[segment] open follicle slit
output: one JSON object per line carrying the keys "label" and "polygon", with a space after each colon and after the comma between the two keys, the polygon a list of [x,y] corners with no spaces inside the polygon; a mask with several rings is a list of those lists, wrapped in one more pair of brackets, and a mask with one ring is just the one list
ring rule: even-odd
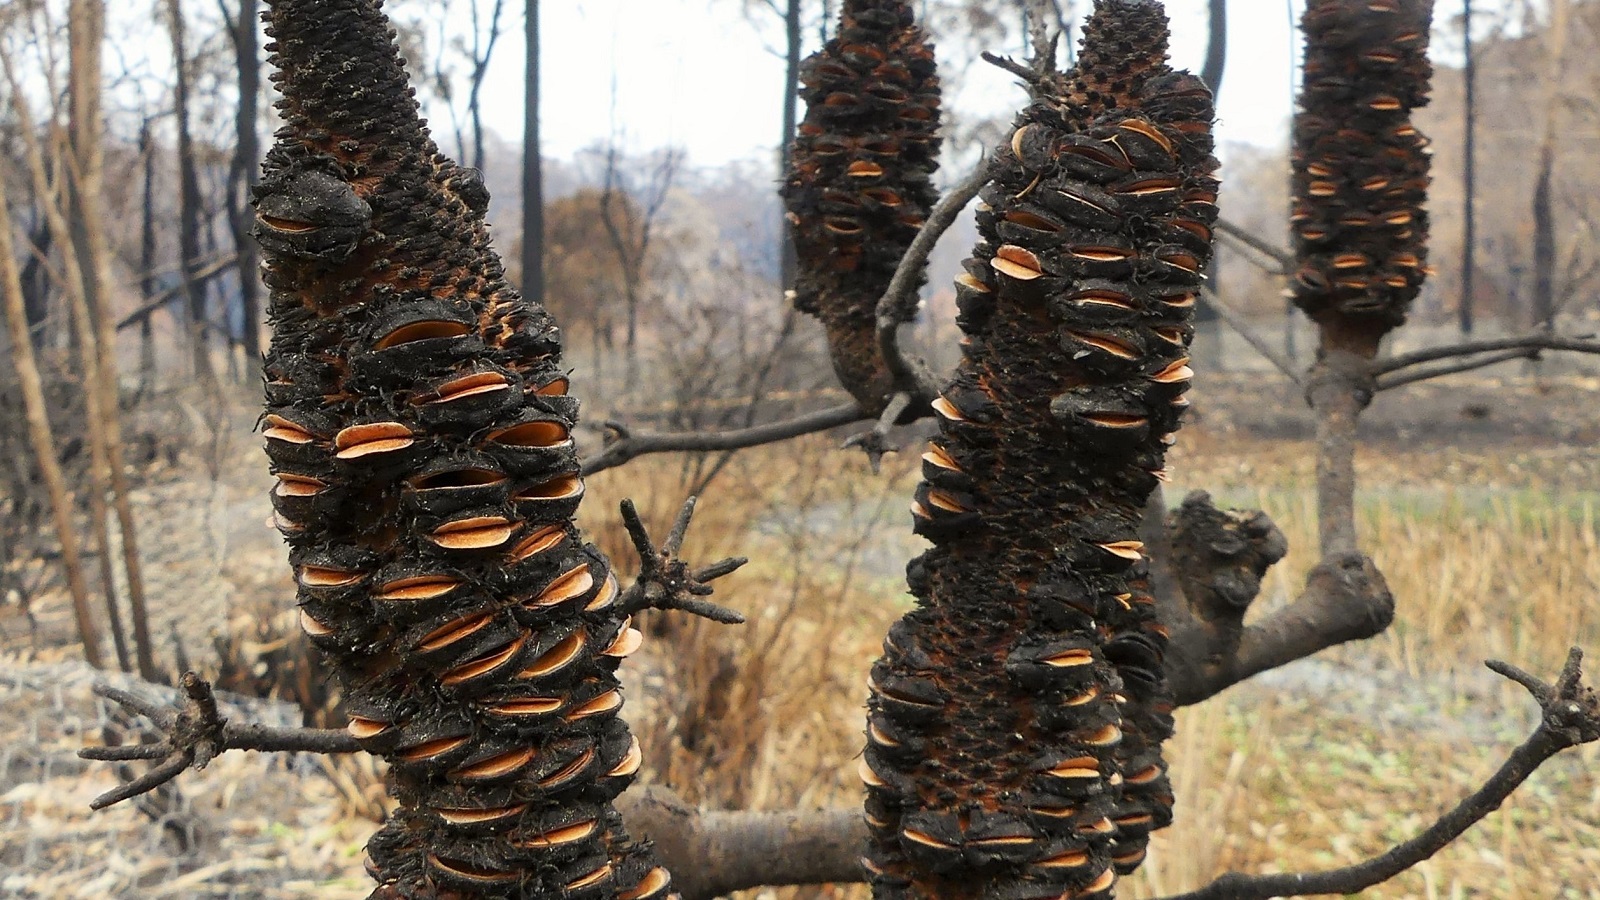
{"label": "open follicle slit", "polygon": [[597,820],[590,819],[551,829],[513,842],[516,846],[529,849],[547,849],[565,846],[585,840],[595,833],[598,827]]}
{"label": "open follicle slit", "polygon": [[455,735],[427,741],[409,748],[403,748],[396,754],[397,758],[405,762],[424,762],[433,760],[448,754],[468,743],[469,739],[467,735]]}
{"label": "open follicle slit", "polygon": [[509,555],[509,561],[514,564],[523,562],[560,545],[566,539],[566,525],[550,525],[536,530],[515,545]]}
{"label": "open follicle slit", "polygon": [[446,671],[441,678],[441,683],[448,687],[458,685],[487,676],[506,665],[520,653],[531,635],[527,631],[523,633],[504,646],[493,650],[481,656]]}
{"label": "open follicle slit", "polygon": [[929,450],[922,455],[923,461],[942,469],[954,472],[962,471],[954,458],[941,446],[937,444],[929,444]]}
{"label": "open follicle slit", "polygon": [[584,491],[584,483],[580,476],[574,475],[567,475],[558,477],[523,490],[514,495],[513,499],[520,501],[565,500],[581,496]]}
{"label": "open follicle slit", "polygon": [[472,373],[453,378],[437,385],[431,390],[413,397],[411,403],[419,405],[427,404],[432,405],[443,404],[485,394],[493,393],[510,389],[511,384],[505,375],[498,372],[488,371]]}
{"label": "open follicle slit", "polygon": [[522,747],[464,766],[457,767],[450,773],[453,777],[462,781],[480,781],[500,779],[513,775],[531,763],[537,757],[537,751],[531,747]]}
{"label": "open follicle slit", "polygon": [[467,638],[487,627],[493,620],[493,614],[485,612],[464,617],[451,622],[425,635],[419,644],[419,649],[426,652],[437,651]]}
{"label": "open follicle slit", "polygon": [[1137,360],[1140,356],[1138,350],[1132,345],[1108,335],[1089,332],[1069,331],[1068,335],[1074,340],[1102,351],[1123,360]]}
{"label": "open follicle slit", "polygon": [[571,709],[564,717],[566,721],[571,722],[614,711],[621,708],[623,701],[619,690],[609,690]]}
{"label": "open follicle slit", "polygon": [[1152,381],[1164,384],[1175,384],[1190,381],[1195,375],[1189,364],[1190,360],[1187,356],[1173,362],[1150,377]]}
{"label": "open follicle slit", "polygon": [[637,773],[642,766],[643,758],[643,752],[637,737],[630,737],[630,747],[620,762],[606,773],[607,777],[628,777]]}
{"label": "open follicle slit", "polygon": [[317,496],[329,487],[328,483],[314,476],[285,472],[278,472],[275,476],[278,482],[273,489],[274,494],[281,497],[294,497],[299,498]]}
{"label": "open follicle slit", "polygon": [[324,588],[328,589],[346,587],[360,582],[366,575],[362,572],[315,565],[302,565],[297,576],[299,583],[308,588]]}
{"label": "open follicle slit", "polygon": [[1032,252],[1019,246],[1009,244],[998,247],[990,264],[995,270],[1007,276],[1020,281],[1031,281],[1042,277],[1043,269],[1039,258]]}
{"label": "open follicle slit", "polygon": [[494,431],[487,436],[489,441],[506,446],[529,448],[552,448],[568,444],[571,440],[570,430],[560,422],[541,420],[523,423]]}
{"label": "open follicle slit", "polygon": [[458,826],[472,826],[496,823],[518,816],[528,808],[528,804],[518,804],[510,806],[484,809],[465,809],[437,808],[433,811],[448,824]]}
{"label": "open follicle slit", "polygon": [[264,436],[268,439],[298,445],[308,444],[315,440],[314,436],[308,429],[288,418],[275,414],[268,414],[264,420],[265,427]]}
{"label": "open follicle slit", "polygon": [[594,586],[594,579],[589,567],[586,563],[571,569],[556,578],[537,595],[523,602],[523,606],[533,608],[547,608],[557,606],[587,593]]}
{"label": "open follicle slit", "polygon": [[624,658],[636,652],[643,645],[643,635],[640,629],[631,627],[631,618],[610,645],[601,651],[601,655],[612,658]]}
{"label": "open follicle slit", "polygon": [[539,787],[549,790],[558,788],[574,780],[592,765],[596,754],[594,748],[587,748],[564,766],[538,782]]}
{"label": "open follicle slit", "polygon": [[517,673],[517,678],[523,680],[532,680],[548,677],[562,671],[578,659],[586,643],[586,639],[582,631],[577,631],[562,640],[549,650],[539,656],[527,667]]}
{"label": "open follicle slit", "polygon": [[451,592],[462,584],[461,579],[445,574],[424,574],[394,580],[384,583],[372,597],[376,600],[390,602],[403,602],[435,599]]}
{"label": "open follicle slit", "polygon": [[458,338],[467,336],[471,330],[469,326],[460,322],[444,320],[428,320],[415,322],[399,327],[380,338],[373,346],[373,350],[382,350],[401,345],[424,340]]}
{"label": "open follicle slit", "polygon": [[337,459],[348,460],[404,449],[415,444],[415,437],[408,427],[398,422],[381,422],[351,426],[342,430],[335,436],[334,443]]}
{"label": "open follicle slit", "polygon": [[516,531],[518,524],[504,517],[494,516],[480,516],[451,521],[438,526],[429,536],[430,541],[447,550],[480,550],[498,547],[506,543]]}
{"label": "open follicle slit", "polygon": [[502,884],[520,879],[523,875],[518,871],[506,872],[489,869],[474,867],[462,862],[445,860],[433,853],[429,853],[427,857],[429,865],[439,871],[461,880],[482,885]]}

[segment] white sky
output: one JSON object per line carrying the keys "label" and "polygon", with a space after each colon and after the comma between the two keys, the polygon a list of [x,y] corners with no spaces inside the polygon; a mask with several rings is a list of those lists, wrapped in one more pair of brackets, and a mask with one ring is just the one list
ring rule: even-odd
{"label": "white sky", "polygon": [[[616,79],[617,113],[628,150],[643,151],[669,144],[687,148],[691,165],[707,166],[770,154],[780,125],[784,64],[769,48],[779,47],[778,17],[766,12],[753,17],[766,27],[759,30],[742,11],[742,0],[547,0],[542,5],[543,136],[546,156],[564,157],[604,139],[611,132],[612,78]],[[1230,11],[1228,64],[1219,112],[1219,142],[1276,143],[1283,138],[1293,99],[1287,78],[1298,35],[1291,26],[1288,0],[1234,0]],[[520,141],[523,55],[521,4],[511,3],[485,91],[486,120],[507,140]],[[958,103],[971,109],[1004,114],[1023,99],[1011,76],[984,64],[968,72]],[[1205,0],[1169,0],[1167,5],[1174,22],[1173,64],[1198,70],[1206,50]],[[1020,47],[998,47],[995,51],[1017,53]]]}

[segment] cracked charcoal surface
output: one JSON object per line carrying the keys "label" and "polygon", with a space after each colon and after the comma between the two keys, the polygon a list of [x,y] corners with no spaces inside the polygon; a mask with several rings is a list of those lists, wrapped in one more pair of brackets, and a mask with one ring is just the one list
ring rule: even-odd
{"label": "cracked charcoal surface", "polygon": [[911,508],[917,529],[936,545],[907,569],[918,607],[893,627],[872,674],[867,746],[861,763],[872,837],[867,862],[876,898],[1110,898],[1118,878],[1142,862],[1149,832],[1170,823],[1172,796],[1160,750],[1172,727],[1170,694],[1161,674],[1167,632],[1157,623],[1136,528],[1186,403],[1190,319],[1217,212],[1209,94],[1197,79],[1166,66],[1167,22],[1158,4],[1101,0],[1088,22],[1078,69],[1042,79],[1010,139],[996,151],[979,215],[980,241],[957,286],[965,358],[935,407],[942,419]]}
{"label": "cracked charcoal surface", "polygon": [[[827,333],[834,367],[843,385],[870,413],[880,411],[894,382],[882,361],[876,335],[876,306],[937,196],[929,180],[937,167],[940,90],[932,48],[905,0],[846,0],[837,36],[803,64],[801,95],[808,107],[794,142],[791,167],[783,192],[793,226],[799,266],[795,300],[797,308],[821,319]],[[893,312],[898,322],[910,321],[916,313],[914,296],[910,304]]]}
{"label": "cracked charcoal surface", "polygon": [[1312,0],[1302,21],[1306,42],[1304,85],[1294,131],[1291,219],[1297,258],[1302,262],[1292,286],[1296,305],[1319,323],[1341,316],[1370,323],[1385,331],[1402,323],[1426,276],[1428,221],[1425,205],[1430,165],[1426,139],[1411,123],[1411,111],[1428,103],[1431,68],[1427,55],[1432,5],[1414,0]]}
{"label": "cracked charcoal surface", "polygon": [[670,895],[670,880],[644,847],[630,842],[611,803],[640,767],[640,749],[621,719],[616,667],[640,640],[617,605],[618,587],[606,558],[583,541],[571,520],[584,491],[570,435],[578,412],[561,365],[559,332],[547,314],[509,288],[482,221],[488,196],[476,174],[441,156],[423,126],[379,0],[272,0],[266,17],[283,125],[254,199],[274,334],[266,364],[265,430],[277,523],[290,545],[304,628],[335,664],[351,710],[350,732],[391,763],[390,788],[400,807],[367,846],[376,898],[656,898]]}

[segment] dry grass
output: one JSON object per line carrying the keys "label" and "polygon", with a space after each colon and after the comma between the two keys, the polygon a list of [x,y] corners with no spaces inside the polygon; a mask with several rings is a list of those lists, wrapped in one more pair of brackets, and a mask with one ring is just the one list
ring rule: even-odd
{"label": "dry grass", "polygon": [[[1144,898],[1195,886],[1230,867],[1261,871],[1323,868],[1357,861],[1412,833],[1482,780],[1524,734],[1533,710],[1519,689],[1503,687],[1480,667],[1484,657],[1503,657],[1546,673],[1558,665],[1573,639],[1597,648],[1594,603],[1600,584],[1594,495],[1561,490],[1560,478],[1574,453],[1373,452],[1362,453],[1361,526],[1400,603],[1399,619],[1388,633],[1183,712],[1172,752],[1181,813],[1127,893]],[[628,715],[647,741],[654,778],[709,806],[763,808],[859,802],[852,762],[859,749],[865,674],[887,625],[907,607],[898,566],[919,548],[904,527],[904,502],[916,477],[905,458],[874,479],[861,461],[820,440],[740,455],[708,492],[688,546],[691,560],[738,553],[756,559],[718,592],[752,620],[741,628],[658,620],[650,624],[656,651],[642,659]],[[1593,749],[1553,763],[1489,821],[1427,865],[1363,896],[1375,898],[1600,898],[1600,783]],[[1261,603],[1264,609],[1292,597],[1314,559],[1314,502],[1309,447],[1287,441],[1247,446],[1196,430],[1178,461],[1182,486],[1205,487],[1227,503],[1265,507],[1287,532],[1295,549],[1268,580]],[[596,540],[621,561],[630,556],[614,514],[615,500],[629,495],[663,528],[684,491],[684,465],[669,459],[646,459],[592,480],[587,515]],[[763,897],[817,897],[815,888],[761,893]],[[858,887],[820,893],[822,897],[866,897]]]}

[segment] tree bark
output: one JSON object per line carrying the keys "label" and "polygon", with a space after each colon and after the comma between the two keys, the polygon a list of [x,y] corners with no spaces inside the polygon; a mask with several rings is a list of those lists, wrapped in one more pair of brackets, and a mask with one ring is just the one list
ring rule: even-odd
{"label": "tree bark", "polygon": [[[78,248],[83,289],[84,345],[95,349],[95,366],[85,374],[94,376],[95,383],[86,385],[86,395],[98,399],[90,408],[90,432],[103,445],[105,469],[117,518],[123,564],[126,576],[135,654],[140,675],[149,681],[157,678],[138,544],[137,526],[131,510],[121,432],[120,397],[113,318],[107,289],[111,255],[105,233],[106,221],[101,198],[104,165],[102,131],[100,116],[101,60],[105,9],[103,0],[74,0],[72,22],[77,32],[72,42],[73,150],[73,239]],[[108,603],[114,603],[112,583],[106,584]],[[120,622],[113,616],[112,626],[120,631]]]}
{"label": "tree bark", "polygon": [[61,549],[64,573],[72,599],[74,615],[86,662],[96,668],[103,668],[98,627],[92,614],[65,480],[55,455],[54,442],[40,376],[28,328],[20,278],[16,265],[11,235],[12,227],[4,180],[0,178],[0,294],[3,298],[13,360],[24,402],[30,442],[50,499],[54,524]]}
{"label": "tree bark", "polygon": [[208,392],[216,392],[216,375],[210,359],[205,323],[206,290],[204,284],[192,275],[201,255],[200,190],[191,129],[190,108],[190,78],[182,0],[168,0],[167,6],[169,31],[175,66],[174,94],[179,172],[180,231],[179,235],[191,346],[193,373]]}
{"label": "tree bark", "polygon": [[523,241],[521,253],[522,292],[530,301],[543,306],[545,301],[544,252],[545,235],[542,169],[542,144],[540,128],[540,57],[539,0],[526,0],[524,33],[526,42],[523,152],[522,167],[522,213]]}
{"label": "tree bark", "polygon": [[[798,116],[798,98],[802,44],[801,21],[801,0],[789,0],[785,9],[786,54],[782,131],[779,147],[779,172],[781,177],[790,170],[792,147]],[[792,224],[787,215],[781,217],[780,252],[780,283],[784,289],[792,289],[797,275],[798,264]]]}
{"label": "tree bark", "polygon": [[259,0],[239,0],[239,12],[230,27],[238,73],[239,108],[236,120],[236,143],[228,195],[229,213],[237,264],[242,320],[242,346],[246,357],[248,378],[258,374],[261,361],[261,311],[258,250],[251,234],[253,215],[248,204],[249,193],[259,180],[261,146],[258,129],[260,86],[260,57],[258,32]]}
{"label": "tree bark", "polygon": [[1476,65],[1472,31],[1472,0],[1463,0],[1463,74],[1464,86],[1463,189],[1464,193],[1463,222],[1463,245],[1461,279],[1461,293],[1458,312],[1459,327],[1462,334],[1470,336],[1474,327],[1473,295],[1474,291],[1476,226],[1475,211],[1476,183]]}

